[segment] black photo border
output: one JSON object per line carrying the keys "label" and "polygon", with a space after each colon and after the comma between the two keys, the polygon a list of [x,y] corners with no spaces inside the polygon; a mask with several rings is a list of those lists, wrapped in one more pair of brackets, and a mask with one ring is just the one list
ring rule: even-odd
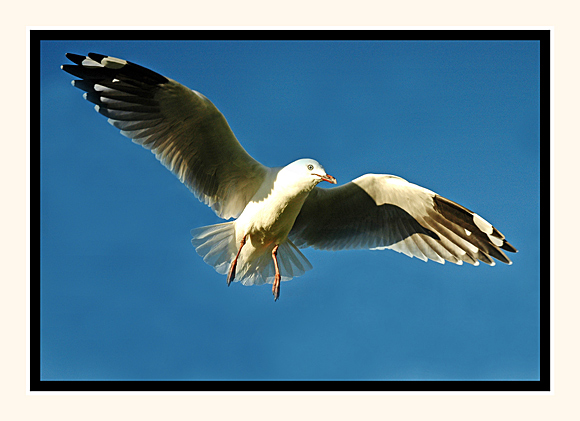
{"label": "black photo border", "polygon": [[[40,245],[31,234],[30,243],[30,332],[29,353],[30,357],[29,378],[30,392],[276,392],[551,392],[551,273],[550,262],[551,243],[544,240],[540,290],[540,379],[536,381],[505,380],[499,381],[390,381],[146,381],[53,381],[41,380],[40,353],[41,306],[40,291],[41,283],[40,262],[41,254]],[[40,67],[40,45],[42,41],[69,40],[263,40],[331,40],[335,41],[358,40],[513,40],[538,41],[540,46],[540,167],[546,181],[550,174],[551,144],[551,53],[552,29],[487,29],[429,30],[325,29],[288,30],[283,28],[279,30],[166,30],[93,30],[29,29],[30,75],[30,151],[31,172],[36,168],[40,168]],[[40,177],[31,175],[30,198],[31,233],[40,233]],[[541,236],[545,239],[550,239],[550,183],[542,183],[544,200],[540,203],[541,225]]]}

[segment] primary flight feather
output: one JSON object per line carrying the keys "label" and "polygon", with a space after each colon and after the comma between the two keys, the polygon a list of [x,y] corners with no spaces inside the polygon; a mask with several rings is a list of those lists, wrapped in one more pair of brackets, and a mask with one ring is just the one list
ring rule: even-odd
{"label": "primary flight feather", "polygon": [[390,249],[427,261],[479,264],[479,260],[493,266],[494,259],[511,264],[504,251],[518,252],[499,231],[477,214],[431,191],[392,175],[366,174],[344,185],[329,189],[322,189],[316,186],[322,181],[337,183],[315,159],[300,159],[281,168],[268,168],[252,158],[237,140],[223,115],[205,96],[153,71],[128,61],[93,53],[84,56],[68,53],[66,57],[75,64],[63,65],[62,69],[80,79],[73,81],[73,86],[85,91],[84,97],[124,135],[148,149],[192,191],[198,199],[210,206],[220,218],[236,220],[192,230],[192,242],[198,254],[219,273],[227,274],[227,285],[236,280],[247,286],[271,283],[275,301],[279,298],[281,282],[303,274],[313,267],[299,249],[310,246],[318,249],[335,250],[360,248],[371,249]]}

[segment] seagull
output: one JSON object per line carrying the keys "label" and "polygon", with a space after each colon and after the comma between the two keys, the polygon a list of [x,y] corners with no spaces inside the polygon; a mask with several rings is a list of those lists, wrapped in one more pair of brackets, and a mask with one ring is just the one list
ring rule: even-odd
{"label": "seagull", "polygon": [[518,252],[495,227],[474,212],[427,189],[411,183],[397,176],[382,174],[366,174],[344,185],[323,189],[317,186],[321,182],[338,183],[315,159],[300,159],[282,167],[272,168],[262,165],[248,154],[235,137],[225,118],[212,102],[203,95],[173,80],[137,64],[121,59],[94,53],[84,56],[67,52],[66,56],[72,63],[60,67],[80,80],[72,80],[73,86],[84,91],[84,98],[95,105],[95,109],[125,136],[153,152],[158,160],[220,217],[231,221],[193,229],[191,241],[197,253],[220,274],[227,275],[227,286],[234,280],[246,285],[271,284],[275,302],[280,297],[280,283],[304,274],[313,267],[299,249],[307,247],[333,251],[349,249],[389,249],[426,261],[478,264],[482,262],[494,266],[496,260],[508,264],[512,263],[505,252]]}

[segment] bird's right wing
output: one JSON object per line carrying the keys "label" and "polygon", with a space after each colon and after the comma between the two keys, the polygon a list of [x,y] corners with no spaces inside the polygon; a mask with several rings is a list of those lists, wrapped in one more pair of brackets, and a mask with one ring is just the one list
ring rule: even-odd
{"label": "bird's right wing", "polygon": [[495,264],[491,257],[510,265],[510,260],[501,249],[511,252],[517,252],[499,231],[481,217],[465,208],[428,190],[395,176],[367,174],[345,185],[329,189],[315,188],[308,196],[289,235],[290,240],[298,247],[313,247],[319,249],[335,250],[361,248],[372,249],[388,248],[424,260],[430,259],[442,263],[446,260],[458,264],[465,262],[476,265],[481,261],[491,265]]}
{"label": "bird's right wing", "polygon": [[135,142],[152,151],[160,161],[180,179],[200,200],[208,205],[221,217],[225,219],[238,216],[263,182],[269,169],[251,157],[238,142],[221,112],[203,95],[157,73],[128,61],[89,52],[88,57],[68,53],[67,56],[75,65],[62,65],[63,70],[81,79],[72,81],[74,86],[86,92],[85,99],[95,104],[95,109],[108,118],[110,123]]}

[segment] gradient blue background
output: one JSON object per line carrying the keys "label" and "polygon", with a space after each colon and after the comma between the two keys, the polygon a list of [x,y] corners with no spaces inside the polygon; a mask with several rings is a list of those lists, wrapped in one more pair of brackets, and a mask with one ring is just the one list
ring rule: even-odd
{"label": "gradient blue background", "polygon": [[[43,42],[41,56],[41,380],[137,379],[462,379],[539,379],[539,44],[533,42]],[[520,252],[511,256],[515,264],[495,267],[428,263],[391,251],[303,251],[315,268],[303,276],[282,284],[280,301],[274,303],[270,286],[255,287],[231,286],[196,254],[190,243],[190,228],[221,222],[209,208],[199,202],[151,153],[117,133],[70,84],[72,77],[59,69],[66,52],[85,54],[90,50],[139,63],[205,94],[223,112],[246,151],[267,166],[282,166],[300,157],[314,157],[342,184],[368,172],[395,174],[430,189],[473,210],[495,225]]]}

